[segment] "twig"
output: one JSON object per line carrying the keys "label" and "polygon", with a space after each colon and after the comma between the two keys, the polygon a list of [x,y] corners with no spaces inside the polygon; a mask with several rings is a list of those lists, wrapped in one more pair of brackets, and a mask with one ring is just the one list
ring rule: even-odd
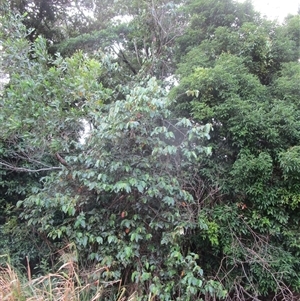
{"label": "twig", "polygon": [[31,169],[22,167],[18,167],[13,165],[2,162],[0,162],[0,165],[4,166],[9,170],[19,172],[36,172],[49,171],[58,170],[62,170],[62,167],[54,167],[56,166],[45,168],[35,169]]}

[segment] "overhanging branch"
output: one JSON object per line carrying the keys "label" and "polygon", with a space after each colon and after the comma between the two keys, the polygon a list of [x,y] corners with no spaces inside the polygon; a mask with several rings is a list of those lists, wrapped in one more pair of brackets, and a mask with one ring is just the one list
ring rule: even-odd
{"label": "overhanging branch", "polygon": [[14,165],[8,163],[2,162],[0,162],[0,165],[3,166],[7,170],[19,172],[25,172],[34,173],[38,172],[47,171],[62,170],[62,167],[58,167],[54,166],[52,167],[48,167],[36,169],[31,169],[23,167],[18,167]]}

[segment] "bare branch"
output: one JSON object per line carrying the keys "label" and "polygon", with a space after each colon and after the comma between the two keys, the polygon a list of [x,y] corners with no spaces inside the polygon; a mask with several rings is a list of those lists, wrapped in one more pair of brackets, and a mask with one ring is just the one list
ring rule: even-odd
{"label": "bare branch", "polygon": [[63,165],[67,167],[69,167],[69,166],[65,160],[60,156],[58,152],[56,152],[55,155],[58,161]]}
{"label": "bare branch", "polygon": [[135,39],[134,42],[133,40],[136,55],[137,61],[139,65],[139,66],[143,66],[142,65],[139,58],[137,46]]}
{"label": "bare branch", "polygon": [[53,167],[47,164],[45,164],[45,163],[35,159],[31,158],[27,155],[26,154],[22,155],[21,154],[17,154],[17,158],[20,159],[27,160],[25,161],[36,163],[39,165],[43,166],[47,168],[50,168]]}
{"label": "bare branch", "polygon": [[79,1],[75,1],[75,5],[77,9],[85,20],[89,23],[92,21],[92,18],[88,17],[82,10],[78,2]]}
{"label": "bare branch", "polygon": [[4,166],[6,170],[9,170],[19,172],[27,172],[32,173],[45,171],[62,170],[62,167],[54,167],[56,166],[51,167],[35,169],[31,169],[27,168],[14,166],[14,165],[2,162],[0,162],[0,165]]}
{"label": "bare branch", "polygon": [[133,72],[136,76],[137,72],[131,64],[126,57],[124,53],[120,48],[119,51],[121,54],[123,62],[126,63],[126,64],[132,72]]}

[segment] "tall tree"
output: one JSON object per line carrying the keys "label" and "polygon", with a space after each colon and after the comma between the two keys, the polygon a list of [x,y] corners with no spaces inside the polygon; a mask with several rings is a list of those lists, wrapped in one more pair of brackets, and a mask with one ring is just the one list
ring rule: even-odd
{"label": "tall tree", "polygon": [[[114,15],[115,19],[111,16],[104,22],[100,2],[96,2],[93,10],[94,14],[94,31],[73,38],[57,46],[57,48],[60,52],[69,54],[74,52],[77,48],[82,48],[89,51],[101,48],[104,51],[110,51],[120,65],[124,67],[124,72],[127,71],[128,75],[135,75],[139,73],[140,76],[155,76],[160,79],[164,79],[173,74],[175,65],[175,42],[178,37],[182,35],[188,21],[182,12],[181,7],[185,1],[175,1],[158,0],[154,1],[123,1],[120,7],[115,3],[113,9],[119,13]],[[102,26],[105,22],[106,26]]]}
{"label": "tall tree", "polygon": [[[208,143],[213,149],[213,153],[199,173],[206,184],[206,189],[202,197],[203,211],[210,221],[217,224],[218,242],[214,243],[200,239],[201,235],[195,235],[196,243],[192,246],[202,254],[202,265],[207,267],[211,276],[221,280],[231,293],[227,300],[243,300],[259,298],[273,294],[273,298],[297,298],[299,253],[297,246],[299,227],[296,175],[299,139],[298,102],[299,91],[296,77],[299,75],[298,51],[297,47],[298,39],[294,25],[299,16],[290,16],[282,26],[268,21],[257,19],[255,14],[245,22],[236,25],[232,20],[241,13],[240,6],[228,1],[224,11],[230,7],[235,7],[233,19],[228,21],[229,14],[221,14],[221,10],[215,10],[217,3],[221,9],[221,2],[212,3],[193,17],[207,26],[202,26],[203,31],[193,30],[195,23],[191,22],[190,27],[179,41],[180,45],[191,38],[193,45],[183,48],[187,53],[183,56],[178,69],[179,86],[170,94],[177,99],[177,110],[201,122],[212,122],[214,130]],[[216,21],[207,17],[214,14]],[[193,33],[201,35],[194,39]]]}
{"label": "tall tree", "polygon": [[[100,284],[112,286],[104,292],[114,299],[114,287],[124,286],[129,293],[132,288],[140,298],[158,298],[162,300],[199,300],[200,296],[208,295],[214,298],[225,296],[226,292],[219,282],[204,278],[202,269],[198,264],[198,255],[186,248],[186,240],[195,231],[206,233],[214,240],[213,224],[207,225],[193,196],[199,180],[196,175],[204,157],[210,154],[210,148],[201,146],[209,136],[211,124],[200,126],[185,118],[173,119],[169,109],[171,104],[165,95],[165,91],[154,78],[140,81],[131,86],[122,86],[123,99],[115,98],[119,88],[112,90],[103,87],[99,78],[104,67],[100,61],[78,52],[66,59],[58,55],[54,60],[47,52],[46,40],[40,37],[31,42],[25,39],[27,31],[16,17],[3,24],[3,32],[7,35],[3,44],[5,69],[10,74],[10,80],[1,97],[1,107],[0,120],[6,123],[6,128],[0,131],[1,151],[0,163],[1,171],[8,182],[8,173],[21,174],[33,174],[40,178],[42,183],[31,185],[25,196],[18,198],[17,208],[21,213],[16,220],[5,212],[7,218],[6,223],[15,221],[14,227],[1,227],[2,234],[7,237],[6,229],[15,234],[23,221],[34,235],[34,244],[40,245],[39,256],[51,252],[54,262],[61,257],[74,254],[65,254],[66,245],[76,247],[76,260],[80,268],[102,266],[94,272]],[[80,140],[80,132],[83,119],[91,122],[92,128],[85,141]],[[22,239],[17,246],[29,250]]]}
{"label": "tall tree", "polygon": [[[48,172],[61,170],[63,166],[60,158],[74,150],[73,144],[77,143],[82,129],[82,119],[85,115],[84,104],[92,99],[97,99],[99,106],[105,99],[106,91],[99,82],[94,80],[101,75],[100,63],[86,58],[82,53],[78,53],[71,59],[64,59],[58,55],[54,60],[48,55],[46,40],[40,37],[31,42],[26,39],[28,32],[25,26],[21,23],[19,18],[12,18],[8,20],[2,18],[2,37],[3,41],[2,60],[2,67],[9,76],[9,83],[1,94],[0,104],[1,108],[0,120],[6,126],[1,128],[0,133],[1,200],[2,214],[3,237],[7,237],[8,241],[4,240],[1,244],[2,253],[7,252],[7,246],[11,245],[12,258],[17,260],[24,259],[26,250],[30,249],[31,258],[41,257],[42,253],[38,254],[37,248],[27,242],[36,237],[36,230],[27,231],[26,227],[20,227],[18,216],[19,212],[15,207],[17,201],[23,199],[41,185],[40,180]],[[24,240],[19,238],[24,236]]]}

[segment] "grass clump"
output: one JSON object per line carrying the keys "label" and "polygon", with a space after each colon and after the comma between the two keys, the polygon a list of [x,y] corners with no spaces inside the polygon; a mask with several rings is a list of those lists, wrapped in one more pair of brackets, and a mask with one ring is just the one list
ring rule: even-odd
{"label": "grass clump", "polygon": [[[78,270],[77,263],[71,260],[61,265],[61,266],[56,273],[49,273],[44,276],[40,276],[36,278],[32,279],[30,268],[28,263],[27,270],[27,276],[20,273],[16,270],[8,263],[0,267],[0,300],[3,301],[93,301],[100,300],[104,295],[107,287],[116,283],[106,283],[105,286],[92,276],[99,274],[104,269],[95,269],[91,272],[87,273],[82,277]],[[123,297],[122,290],[118,290],[121,292],[116,300],[121,301],[125,300]]]}

